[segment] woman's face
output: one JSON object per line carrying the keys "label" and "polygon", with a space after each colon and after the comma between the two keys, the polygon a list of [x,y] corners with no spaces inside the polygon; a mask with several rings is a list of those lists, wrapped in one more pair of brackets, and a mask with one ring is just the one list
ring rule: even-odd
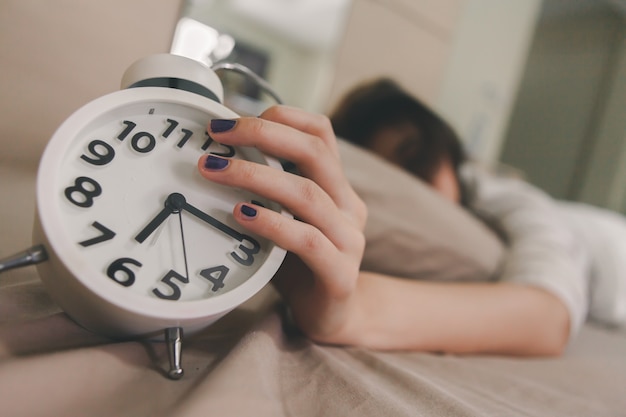
{"label": "woman's face", "polygon": [[[416,159],[421,147],[421,133],[417,126],[409,121],[382,128],[373,134],[369,141],[368,148],[390,162],[410,171],[409,167]],[[448,158],[444,158],[437,168],[430,182],[432,187],[446,198],[455,203],[460,203],[460,192],[455,172],[451,162]]]}

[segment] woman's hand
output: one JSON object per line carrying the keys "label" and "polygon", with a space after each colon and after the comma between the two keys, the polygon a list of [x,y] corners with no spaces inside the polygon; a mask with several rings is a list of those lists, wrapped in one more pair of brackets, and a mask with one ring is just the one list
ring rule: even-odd
{"label": "woman's hand", "polygon": [[227,160],[211,155],[202,157],[198,162],[199,171],[205,178],[218,183],[243,188],[277,202],[291,212],[297,219],[291,219],[265,208],[247,203],[240,203],[234,209],[233,214],[237,222],[252,232],[269,239],[290,252],[274,280],[276,286],[290,307],[295,321],[308,336],[318,341],[332,343],[349,343],[352,323],[359,310],[355,301],[356,286],[365,243],[363,232],[367,214],[365,205],[351,187],[343,173],[335,136],[327,117],[284,106],[276,106],[267,110],[258,118],[246,117],[234,120],[212,120],[210,128],[212,138],[221,143],[238,146],[255,146],[264,153],[296,163],[301,176],[242,160]]}

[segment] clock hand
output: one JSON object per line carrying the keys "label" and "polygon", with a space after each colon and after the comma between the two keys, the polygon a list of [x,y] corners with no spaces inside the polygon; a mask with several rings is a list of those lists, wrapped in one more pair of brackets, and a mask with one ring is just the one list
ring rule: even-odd
{"label": "clock hand", "polygon": [[186,247],[184,234],[182,218],[182,212],[180,209],[178,212],[181,236],[183,252],[185,266],[185,270],[187,279],[189,279],[188,264],[186,251]]}
{"label": "clock hand", "polygon": [[178,193],[172,193],[167,198],[164,204],[164,208],[139,232],[135,238],[136,242],[142,243],[168,218],[170,214],[177,213],[181,211],[182,206],[185,202],[185,197]]}
{"label": "clock hand", "polygon": [[255,260],[254,255],[258,253],[261,249],[261,245],[253,238],[234,229],[195,207],[185,201],[182,205],[182,209],[210,225],[241,243],[238,247],[238,251],[230,252],[233,259],[242,265],[249,266],[253,264]]}
{"label": "clock hand", "polygon": [[241,233],[204,212],[191,205],[185,201],[186,202],[182,205],[182,209],[209,224],[220,231],[226,234],[239,241],[243,241],[244,237]]}

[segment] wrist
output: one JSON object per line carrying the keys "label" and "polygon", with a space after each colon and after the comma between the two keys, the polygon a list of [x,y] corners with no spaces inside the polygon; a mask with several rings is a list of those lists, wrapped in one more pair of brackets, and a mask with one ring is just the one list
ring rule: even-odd
{"label": "wrist", "polygon": [[310,294],[306,297],[288,300],[290,307],[290,318],[295,324],[308,338],[317,343],[335,345],[358,345],[358,328],[360,323],[355,294],[341,299],[330,299],[321,297],[316,300]]}

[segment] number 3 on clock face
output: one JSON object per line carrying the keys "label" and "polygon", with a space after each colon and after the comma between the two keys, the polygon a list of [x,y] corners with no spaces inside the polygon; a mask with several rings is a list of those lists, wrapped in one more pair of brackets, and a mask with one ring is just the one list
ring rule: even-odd
{"label": "number 3 on clock face", "polygon": [[[240,201],[250,201],[280,212],[278,205],[252,193],[211,183],[202,178],[196,170],[196,162],[202,153],[212,153],[231,158],[243,158],[259,163],[279,166],[276,161],[267,158],[254,149],[233,147],[216,143],[205,130],[211,117],[232,118],[237,116],[215,102],[215,109],[206,109],[207,99],[195,106],[188,93],[173,90],[167,100],[162,99],[162,91],[150,98],[152,88],[138,88],[117,92],[115,100],[105,97],[90,104],[93,108],[76,118],[73,126],[62,126],[57,134],[67,134],[47,151],[40,168],[39,192],[49,200],[38,205],[43,225],[51,244],[66,256],[81,260],[67,265],[85,285],[108,298],[134,299],[158,310],[158,305],[197,302],[236,293],[247,284],[250,289],[240,290],[242,301],[261,288],[270,277],[259,278],[259,282],[251,284],[259,274],[274,274],[285,253],[269,241],[243,230],[231,217],[233,206]],[[44,168],[47,173],[43,181],[41,172]]]}

